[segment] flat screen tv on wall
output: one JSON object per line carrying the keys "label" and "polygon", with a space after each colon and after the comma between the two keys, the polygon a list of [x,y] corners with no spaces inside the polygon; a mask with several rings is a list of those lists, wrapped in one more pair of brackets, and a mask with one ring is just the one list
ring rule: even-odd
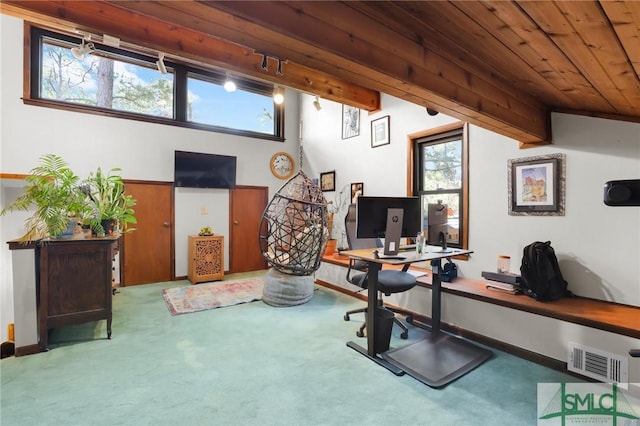
{"label": "flat screen tv on wall", "polygon": [[175,151],[174,174],[174,186],[179,187],[210,188],[234,188],[236,181],[236,168],[237,158],[233,156],[200,153],[181,151]]}

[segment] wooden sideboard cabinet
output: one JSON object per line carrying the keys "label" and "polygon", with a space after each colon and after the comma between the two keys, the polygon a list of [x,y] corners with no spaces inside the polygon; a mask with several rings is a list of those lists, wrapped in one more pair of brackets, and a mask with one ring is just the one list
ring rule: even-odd
{"label": "wooden sideboard cabinet", "polygon": [[107,323],[107,337],[111,339],[112,309],[112,264],[113,252],[116,238],[97,238],[82,240],[50,240],[39,245],[39,302],[38,306],[39,322],[39,344],[42,351],[47,350],[47,330],[57,327],[78,324],[105,319]]}
{"label": "wooden sideboard cabinet", "polygon": [[190,235],[188,238],[188,278],[191,283],[196,284],[202,282],[222,280],[224,276],[224,237],[220,235],[203,236],[197,235]]}
{"label": "wooden sideboard cabinet", "polygon": [[78,324],[105,319],[107,323],[107,337],[111,339],[112,307],[112,261],[116,247],[117,237],[76,240],[45,240],[27,241],[13,240],[8,242],[9,248],[17,254],[31,251],[33,255],[26,257],[20,256],[20,260],[13,264],[14,280],[18,284],[14,291],[14,306],[19,312],[16,316],[16,328],[18,333],[16,357],[48,350],[48,330],[59,327]]}

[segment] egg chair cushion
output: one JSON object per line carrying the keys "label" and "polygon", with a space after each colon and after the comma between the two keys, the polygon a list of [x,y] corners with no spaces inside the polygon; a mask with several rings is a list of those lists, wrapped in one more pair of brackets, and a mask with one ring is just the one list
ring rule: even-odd
{"label": "egg chair cushion", "polygon": [[312,275],[301,276],[286,274],[280,272],[275,269],[270,269],[265,276],[263,291],[263,302],[276,307],[281,307],[294,306],[306,303],[312,298],[314,289],[314,279]]}

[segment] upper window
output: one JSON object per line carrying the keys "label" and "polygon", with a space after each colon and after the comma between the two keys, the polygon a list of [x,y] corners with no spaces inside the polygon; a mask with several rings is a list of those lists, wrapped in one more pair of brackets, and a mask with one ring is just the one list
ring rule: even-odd
{"label": "upper window", "polygon": [[261,133],[272,134],[274,126],[274,103],[271,95],[266,96],[239,89],[233,92],[227,92],[223,86],[224,82],[208,79],[201,75],[190,73],[187,80],[188,96],[188,103],[187,120],[191,122]]}
{"label": "upper window", "polygon": [[39,96],[43,99],[128,112],[168,118],[173,118],[173,74],[160,74],[156,68],[145,62],[132,63],[130,57],[128,62],[97,54],[85,54],[79,59],[72,54],[69,45],[47,37],[42,37],[42,58],[39,69]]}
{"label": "upper window", "polygon": [[468,196],[467,192],[468,184],[468,168],[467,157],[468,145],[462,124],[455,127],[412,136],[414,181],[414,193],[422,198],[424,230],[427,230],[428,210],[428,204],[435,204],[439,203],[447,205],[448,225],[448,244],[454,247],[467,248],[468,236]]}
{"label": "upper window", "polygon": [[[160,73],[156,63],[157,58],[91,42],[92,50],[81,56],[73,53],[71,49],[83,43],[80,39],[32,27],[31,34],[31,65],[30,94],[25,94],[26,100],[45,100],[47,106],[76,109],[83,112],[110,113],[119,117],[148,121],[277,140],[283,140],[283,108],[274,103],[272,97],[273,86],[236,77],[237,90],[229,93],[223,88],[225,73],[195,69],[182,64],[165,61],[166,74]],[[83,42],[87,47],[90,42]]]}

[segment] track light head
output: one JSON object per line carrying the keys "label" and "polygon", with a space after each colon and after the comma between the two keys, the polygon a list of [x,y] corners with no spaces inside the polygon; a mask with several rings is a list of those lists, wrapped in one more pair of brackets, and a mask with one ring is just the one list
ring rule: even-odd
{"label": "track light head", "polygon": [[91,42],[89,42],[85,44],[85,40],[83,38],[80,45],[76,47],[71,48],[71,52],[74,57],[79,60],[83,60],[85,54],[92,53],[95,49],[95,45]]}
{"label": "track light head", "polygon": [[273,100],[275,104],[279,105],[283,103],[284,101],[284,91],[281,87],[277,86],[275,86],[273,93]]}
{"label": "track light head", "polygon": [[158,53],[158,61],[156,61],[156,65],[158,70],[161,74],[167,74],[167,70],[165,65],[164,62],[164,53]]}
{"label": "track light head", "polygon": [[320,111],[322,108],[320,104],[319,98],[320,97],[316,96],[314,102],[313,100],[313,105],[317,111]]}
{"label": "track light head", "polygon": [[427,110],[428,115],[433,116],[437,115],[439,112],[435,110],[428,107],[426,107],[426,112]]}

